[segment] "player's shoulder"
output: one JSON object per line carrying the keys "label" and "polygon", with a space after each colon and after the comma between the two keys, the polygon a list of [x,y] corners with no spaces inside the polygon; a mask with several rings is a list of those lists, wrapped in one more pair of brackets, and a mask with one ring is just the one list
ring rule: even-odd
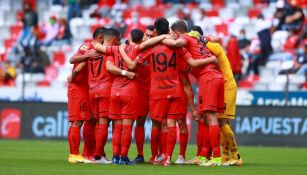
{"label": "player's shoulder", "polygon": [[90,42],[86,42],[82,44],[79,48],[80,51],[85,52],[91,49],[92,47],[91,48],[91,43]]}

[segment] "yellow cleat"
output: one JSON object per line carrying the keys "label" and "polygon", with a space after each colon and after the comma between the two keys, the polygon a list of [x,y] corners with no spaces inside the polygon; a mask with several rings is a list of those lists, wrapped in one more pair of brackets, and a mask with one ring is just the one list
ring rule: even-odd
{"label": "yellow cleat", "polygon": [[210,160],[205,163],[204,163],[199,166],[207,166],[205,167],[214,166],[221,166],[222,164],[222,158],[220,157],[215,157],[217,158],[212,157]]}
{"label": "yellow cleat", "polygon": [[228,161],[223,163],[223,166],[242,166],[243,165],[243,161],[240,157],[240,159],[232,159]]}
{"label": "yellow cleat", "polygon": [[206,158],[201,156],[196,156],[198,157],[194,157],[193,159],[187,161],[186,164],[193,165],[199,165],[203,162],[208,160]]}
{"label": "yellow cleat", "polygon": [[68,161],[70,163],[83,163],[84,161],[84,159],[82,155],[76,155],[70,154]]}

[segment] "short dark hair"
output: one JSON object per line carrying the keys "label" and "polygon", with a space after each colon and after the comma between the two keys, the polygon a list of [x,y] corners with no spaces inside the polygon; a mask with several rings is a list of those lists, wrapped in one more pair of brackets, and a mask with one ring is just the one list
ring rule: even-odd
{"label": "short dark hair", "polygon": [[110,29],[106,29],[104,32],[104,36],[115,37],[121,38],[120,37],[120,33],[117,29],[113,28],[108,28]]}
{"label": "short dark hair", "polygon": [[156,30],[157,35],[168,34],[169,32],[169,23],[167,19],[163,18],[157,18],[154,23],[154,26]]}
{"label": "short dark hair", "polygon": [[191,27],[191,31],[196,31],[200,34],[203,35],[203,31],[201,27],[196,25],[195,25]]}
{"label": "short dark hair", "polygon": [[146,27],[147,30],[154,31],[155,27],[152,25],[150,25]]}
{"label": "short dark hair", "polygon": [[187,32],[188,31],[187,24],[182,20],[178,20],[176,21],[171,25],[171,29],[174,30],[176,30],[180,32]]}
{"label": "short dark hair", "polygon": [[106,29],[105,27],[99,27],[98,29],[97,27],[93,33],[93,38],[95,38],[100,35],[104,35],[104,33]]}
{"label": "short dark hair", "polygon": [[130,32],[130,34],[132,42],[137,43],[141,41],[142,41],[144,34],[144,32],[139,29],[132,29]]}

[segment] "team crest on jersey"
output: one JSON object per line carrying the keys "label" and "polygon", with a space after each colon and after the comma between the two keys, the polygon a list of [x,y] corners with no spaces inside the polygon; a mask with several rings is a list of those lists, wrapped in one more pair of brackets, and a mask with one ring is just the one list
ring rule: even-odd
{"label": "team crest on jersey", "polygon": [[147,60],[143,62],[142,65],[145,66],[149,66],[149,60],[148,62]]}
{"label": "team crest on jersey", "polygon": [[80,50],[82,51],[86,51],[90,48],[86,45],[84,45],[80,47]]}

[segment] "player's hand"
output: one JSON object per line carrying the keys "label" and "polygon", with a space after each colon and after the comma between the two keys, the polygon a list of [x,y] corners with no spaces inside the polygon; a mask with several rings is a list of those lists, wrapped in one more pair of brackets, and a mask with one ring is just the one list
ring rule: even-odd
{"label": "player's hand", "polygon": [[94,50],[90,51],[87,55],[88,58],[95,59],[100,59],[101,57],[101,53],[98,52]]}
{"label": "player's hand", "polygon": [[168,34],[165,34],[163,35],[165,39],[173,39],[174,37],[172,35]]}
{"label": "player's hand", "polygon": [[67,78],[67,82],[70,83],[72,82],[72,76],[70,74]]}
{"label": "player's hand", "polygon": [[198,115],[197,111],[193,110],[192,112],[192,116],[193,120],[197,120],[196,121],[199,119],[199,115]]}
{"label": "player's hand", "polygon": [[205,46],[208,42],[208,39],[206,37],[202,36],[201,37],[200,35],[199,39]]}
{"label": "player's hand", "polygon": [[137,75],[133,72],[127,71],[126,76],[128,79],[132,79]]}
{"label": "player's hand", "polygon": [[212,56],[213,62],[211,62],[219,67],[220,66],[219,63],[218,59],[214,56]]}
{"label": "player's hand", "polygon": [[119,46],[119,50],[122,52],[124,52],[124,50],[126,46],[126,44],[122,44]]}

